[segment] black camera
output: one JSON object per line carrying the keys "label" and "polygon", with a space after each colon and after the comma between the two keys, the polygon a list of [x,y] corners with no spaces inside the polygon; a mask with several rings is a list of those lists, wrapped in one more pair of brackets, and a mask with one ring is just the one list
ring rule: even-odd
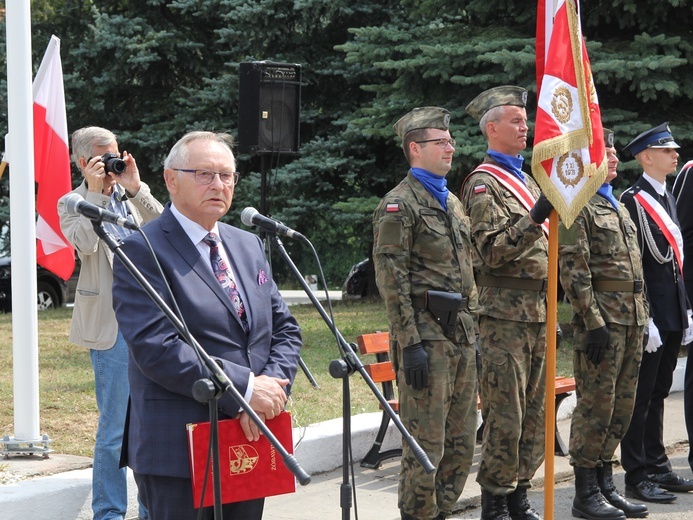
{"label": "black camera", "polygon": [[104,164],[104,169],[106,173],[112,173],[116,175],[120,175],[125,172],[126,168],[126,162],[115,155],[115,154],[109,152],[101,155],[101,160]]}

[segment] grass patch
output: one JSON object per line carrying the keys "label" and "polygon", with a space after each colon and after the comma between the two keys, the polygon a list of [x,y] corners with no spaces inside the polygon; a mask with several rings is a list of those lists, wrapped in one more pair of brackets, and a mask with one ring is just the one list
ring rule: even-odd
{"label": "grass patch", "polygon": [[[92,456],[98,416],[94,392],[93,374],[88,350],[68,343],[71,309],[64,308],[39,313],[39,386],[40,430],[54,440],[50,447],[58,453]],[[290,307],[302,327],[304,342],[301,357],[321,388],[315,390],[300,369],[296,377],[290,408],[296,426],[303,426],[342,416],[343,381],[332,378],[329,373],[329,362],[341,358],[337,342],[317,310],[311,304]],[[355,344],[358,334],[387,330],[387,320],[383,303],[379,300],[333,302],[335,324],[347,342]],[[5,331],[0,337],[0,379],[3,398],[0,402],[0,434],[14,435],[13,371],[12,358],[12,314],[0,314],[0,330]],[[378,404],[370,389],[358,372],[350,377],[351,413],[355,414],[378,411]],[[569,336],[557,353],[557,375],[572,375],[572,356]],[[559,305],[559,323],[569,322],[570,310],[566,305]],[[374,360],[370,355],[362,358],[364,365]]]}

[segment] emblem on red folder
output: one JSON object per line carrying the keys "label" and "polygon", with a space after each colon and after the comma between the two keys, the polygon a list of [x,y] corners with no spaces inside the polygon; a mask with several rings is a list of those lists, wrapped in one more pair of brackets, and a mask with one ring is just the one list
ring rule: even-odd
{"label": "emblem on red folder", "polygon": [[[277,452],[264,435],[257,441],[248,443],[237,419],[219,420],[219,452],[222,458],[220,466],[221,470],[222,503],[229,503],[295,492],[295,477],[286,467]],[[202,503],[204,507],[212,506],[214,497],[211,468],[208,464],[210,422],[187,424],[187,430],[194,504],[198,508],[205,487],[205,494]],[[292,426],[290,413],[282,412],[276,417],[266,421],[266,425],[288,452],[293,454]]]}
{"label": "emblem on red folder", "polygon": [[259,458],[257,451],[251,446],[247,444],[243,445],[229,446],[229,452],[230,474],[234,475],[247,473],[253,470],[257,465]]}

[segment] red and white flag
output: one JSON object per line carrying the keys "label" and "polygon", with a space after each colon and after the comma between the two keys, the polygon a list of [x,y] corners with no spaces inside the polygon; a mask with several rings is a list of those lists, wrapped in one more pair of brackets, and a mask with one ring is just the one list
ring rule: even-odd
{"label": "red and white flag", "polygon": [[603,183],[607,174],[607,163],[599,103],[593,81],[589,59],[581,28],[578,0],[538,0],[536,50],[537,94],[538,100],[534,146],[532,154],[532,170],[535,178],[566,226],[570,226],[582,208]]}
{"label": "red and white flag", "polygon": [[53,35],[33,83],[33,109],[35,180],[37,184],[37,194],[36,209],[38,215],[36,231],[37,243],[37,263],[66,280],[70,278],[75,266],[74,250],[62,234],[57,211],[57,203],[59,198],[71,190],[71,179],[66,112],[62,68],[60,56],[60,40]]}

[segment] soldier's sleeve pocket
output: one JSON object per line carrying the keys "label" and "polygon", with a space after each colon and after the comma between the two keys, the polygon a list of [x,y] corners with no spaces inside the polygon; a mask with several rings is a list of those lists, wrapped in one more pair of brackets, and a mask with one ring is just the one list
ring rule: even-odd
{"label": "soldier's sleeve pocket", "polygon": [[578,243],[579,225],[575,221],[570,228],[566,228],[561,222],[559,225],[559,245],[574,245]]}
{"label": "soldier's sleeve pocket", "polygon": [[404,222],[401,220],[389,220],[380,223],[377,242],[375,245],[375,253],[395,253],[402,250],[403,246],[404,226]]}

